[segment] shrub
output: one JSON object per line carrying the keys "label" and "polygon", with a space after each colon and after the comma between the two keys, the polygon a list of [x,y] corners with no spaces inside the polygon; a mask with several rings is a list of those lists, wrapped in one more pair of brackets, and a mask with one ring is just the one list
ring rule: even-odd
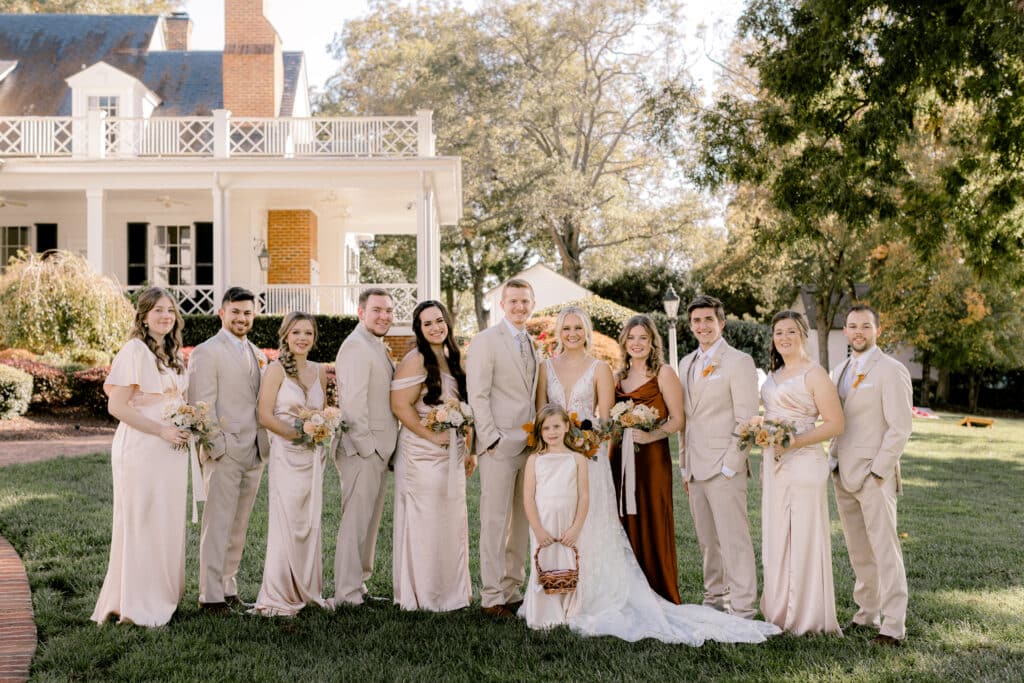
{"label": "shrub", "polygon": [[587,284],[587,288],[599,297],[603,297],[625,307],[640,311],[663,311],[663,299],[670,285],[681,299],[681,309],[685,310],[687,303],[694,298],[696,290],[690,281],[689,274],[661,265],[643,265],[628,268],[613,276],[600,279]]}
{"label": "shrub", "polygon": [[17,360],[37,361],[37,354],[25,349],[13,348],[8,348],[0,350],[0,361],[8,359]]}
{"label": "shrub", "polygon": [[33,380],[31,375],[19,369],[5,365],[0,365],[0,419],[8,419],[22,415],[27,412],[32,396]]}
{"label": "shrub", "polygon": [[95,272],[83,258],[70,252],[61,251],[50,254],[45,258],[32,254],[14,260],[0,280],[0,343],[25,349],[37,353],[50,352],[61,353],[76,349],[95,349],[112,352],[123,344],[134,316],[132,306],[114,281]]}
{"label": "shrub", "polygon": [[107,409],[108,398],[103,389],[103,385],[109,373],[110,367],[97,367],[78,371],[72,375],[72,403],[88,410],[92,414],[98,417],[110,417]]}
{"label": "shrub", "polygon": [[[541,317],[534,317],[528,320],[526,327],[528,332],[536,337],[542,347],[541,354],[546,357],[552,355],[554,351],[557,337],[555,331],[556,317],[547,316]],[[621,364],[621,353],[617,341],[595,330],[593,336],[590,352],[594,357],[608,362],[614,372]]]}
{"label": "shrub", "polygon": [[31,401],[32,405],[57,406],[66,404],[71,397],[71,389],[68,376],[62,369],[45,363],[24,360],[0,359],[0,364],[19,369],[31,375],[33,382]]}
{"label": "shrub", "polygon": [[[356,327],[359,319],[354,316],[338,316],[316,315],[319,336],[315,347],[310,355],[310,359],[318,362],[333,363],[339,347],[344,340]],[[216,334],[221,329],[221,321],[217,315],[190,314],[185,316],[185,325],[183,333],[183,346],[194,347]],[[257,316],[248,337],[250,341],[262,349],[278,349],[277,333],[283,319],[281,315]]]}
{"label": "shrub", "polygon": [[577,306],[587,312],[593,324],[594,330],[613,339],[617,339],[623,324],[632,316],[638,314],[633,310],[597,296],[591,296],[583,299],[568,302],[537,311],[533,314],[538,317],[556,317],[561,309],[570,306]]}

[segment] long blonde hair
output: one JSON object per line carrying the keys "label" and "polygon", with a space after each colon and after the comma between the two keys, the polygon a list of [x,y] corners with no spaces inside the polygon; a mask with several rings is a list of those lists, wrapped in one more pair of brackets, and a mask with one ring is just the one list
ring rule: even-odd
{"label": "long blonde hair", "polygon": [[[177,374],[183,374],[185,369],[181,352],[184,321],[174,297],[168,290],[160,287],[149,287],[138,296],[136,313],[130,337],[142,340],[156,357],[158,369],[167,368],[172,369]],[[167,298],[171,303],[176,321],[172,328],[165,336],[161,345],[150,335],[145,318],[162,298]]]}
{"label": "long blonde hair", "polygon": [[561,330],[566,318],[571,315],[575,315],[580,318],[585,332],[584,350],[589,352],[592,345],[593,333],[593,325],[588,315],[582,308],[575,306],[570,306],[560,310],[555,325],[554,331],[556,343],[555,348],[555,355],[560,354],[564,351],[561,339]]}
{"label": "long blonde hair", "polygon": [[656,376],[665,362],[662,339],[652,319],[646,315],[640,314],[632,317],[625,323],[619,336],[619,344],[624,362],[623,366],[617,375],[620,381],[628,376],[631,360],[626,343],[629,332],[636,327],[642,327],[650,336],[651,350],[646,360],[646,368],[648,376]]}

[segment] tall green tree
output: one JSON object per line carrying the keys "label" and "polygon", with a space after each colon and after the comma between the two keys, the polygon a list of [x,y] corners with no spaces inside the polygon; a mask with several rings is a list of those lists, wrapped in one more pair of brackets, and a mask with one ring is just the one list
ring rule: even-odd
{"label": "tall green tree", "polygon": [[683,188],[674,166],[652,138],[654,116],[666,102],[684,92],[682,71],[654,47],[674,30],[673,14],[657,15],[655,0],[554,1],[506,0],[471,11],[445,4],[425,3],[410,5],[393,0],[375,0],[364,18],[348,22],[331,47],[344,65],[329,82],[318,108],[325,113],[366,114],[406,113],[419,108],[434,109],[438,153],[462,156],[466,216],[459,226],[443,234],[443,245],[458,252],[461,263],[446,262],[443,272],[458,279],[444,285],[448,292],[469,285],[479,326],[487,325],[482,296],[487,288],[537,259],[559,263],[564,274],[579,281],[589,260],[599,267],[609,263],[598,257],[607,250],[614,260],[628,259],[633,251],[646,251],[647,240],[657,238],[681,259],[684,249],[675,236],[692,228],[700,205]]}
{"label": "tall green tree", "polygon": [[[983,277],[1019,275],[1024,243],[1024,229],[1017,218],[1019,200],[1024,190],[1022,162],[1024,123],[1024,19],[1019,4],[981,0],[893,3],[841,0],[752,0],[739,23],[747,65],[757,72],[759,92],[753,99],[726,93],[702,119],[703,147],[698,179],[709,187],[745,181],[766,187],[786,229],[781,237],[807,256],[805,265],[830,281],[827,288],[818,283],[819,304],[825,312],[832,295],[866,274],[866,249],[879,240],[879,226],[896,228],[923,254],[940,249],[947,241],[945,226],[952,211],[970,219],[955,221],[965,260]],[[908,168],[905,145],[914,137],[916,116],[933,102],[970,105],[978,111],[977,125],[969,139],[958,140],[942,171],[942,193],[923,196]],[[930,221],[909,220],[909,211]]]}
{"label": "tall green tree", "polygon": [[184,0],[0,0],[0,12],[9,13],[69,13],[92,14],[160,14],[179,9],[184,5]]}

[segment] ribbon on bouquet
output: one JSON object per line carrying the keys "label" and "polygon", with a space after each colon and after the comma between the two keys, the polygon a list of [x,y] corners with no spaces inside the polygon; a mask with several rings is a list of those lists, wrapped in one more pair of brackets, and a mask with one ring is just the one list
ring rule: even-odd
{"label": "ribbon on bouquet", "polygon": [[620,472],[622,484],[620,488],[619,505],[619,516],[637,515],[636,492],[636,455],[634,446],[633,429],[628,428],[623,430],[621,449],[621,459]]}
{"label": "ribbon on bouquet", "polygon": [[323,467],[326,454],[325,448],[322,444],[318,444],[313,451],[313,467],[311,487],[311,496],[308,514],[309,529],[319,528],[318,522],[322,511],[323,479]]}
{"label": "ribbon on bouquet", "polygon": [[458,443],[459,437],[456,428],[449,428],[448,458],[447,498],[455,496],[459,482],[460,472],[463,478],[465,477],[464,469],[459,467],[459,448]]}
{"label": "ribbon on bouquet", "polygon": [[192,495],[192,524],[198,523],[198,502],[206,502],[205,487],[202,474],[199,463],[196,440],[194,436],[189,436],[187,443],[191,475]]}

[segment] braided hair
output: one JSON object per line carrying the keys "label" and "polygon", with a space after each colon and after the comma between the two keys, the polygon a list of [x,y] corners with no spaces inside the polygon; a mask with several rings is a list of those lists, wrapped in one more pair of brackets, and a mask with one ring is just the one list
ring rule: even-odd
{"label": "braided hair", "polygon": [[318,328],[314,315],[299,311],[292,311],[285,316],[278,331],[279,347],[278,362],[285,371],[287,376],[298,381],[298,370],[294,356],[288,346],[287,341],[288,335],[292,327],[300,321],[308,321],[312,325],[314,336],[314,346],[318,335]]}

